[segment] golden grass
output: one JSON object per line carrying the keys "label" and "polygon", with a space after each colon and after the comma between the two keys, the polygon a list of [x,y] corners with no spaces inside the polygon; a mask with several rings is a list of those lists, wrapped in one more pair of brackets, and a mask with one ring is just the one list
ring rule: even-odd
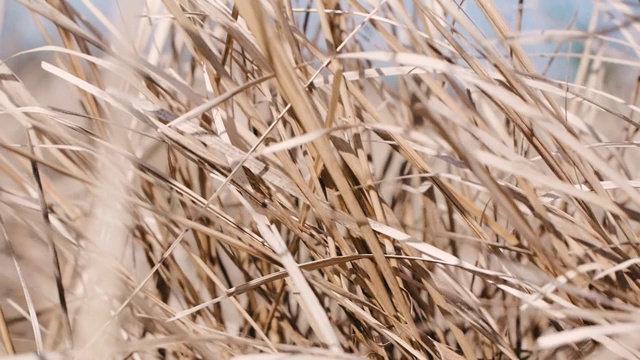
{"label": "golden grass", "polygon": [[[54,23],[56,32],[45,34],[51,44],[14,55],[0,64],[0,110],[8,131],[0,135],[0,222],[5,270],[0,316],[1,354],[36,353],[81,358],[275,358],[328,358],[417,359],[640,358],[639,263],[640,200],[637,159],[637,92],[612,89],[605,80],[623,66],[638,67],[637,26],[633,17],[619,27],[621,37],[611,38],[611,28],[557,31],[545,35],[563,41],[586,40],[574,82],[561,82],[538,73],[521,43],[531,39],[518,31],[524,9],[520,6],[516,28],[510,28],[491,0],[476,2],[498,39],[485,39],[455,1],[324,1],[320,2],[148,0],[134,34],[111,21],[88,1],[83,2],[97,23],[85,22],[68,1],[18,0],[40,21]],[[17,76],[20,60],[42,54],[54,55],[32,72],[53,76],[62,90],[52,93]],[[630,50],[624,59],[591,50],[615,44]],[[630,5],[618,0],[609,0],[610,11],[629,13]],[[573,54],[546,54],[556,61]]]}

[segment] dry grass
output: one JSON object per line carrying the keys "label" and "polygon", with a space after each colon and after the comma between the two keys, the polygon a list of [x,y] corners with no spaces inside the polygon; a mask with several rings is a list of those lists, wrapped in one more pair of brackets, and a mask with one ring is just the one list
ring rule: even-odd
{"label": "dry grass", "polygon": [[[83,21],[68,1],[17,0],[41,21],[56,25],[47,46],[20,53],[0,64],[0,108],[7,131],[0,134],[0,226],[3,238],[0,331],[3,354],[38,352],[78,358],[188,358],[223,359],[328,358],[417,359],[640,358],[640,310],[638,137],[637,92],[616,88],[606,81],[622,70],[627,78],[640,63],[637,19],[630,17],[616,25],[622,36],[611,38],[612,27],[550,32],[545,39],[558,42],[586,40],[574,82],[557,81],[537,72],[521,44],[533,38],[507,26],[492,1],[477,1],[497,39],[485,39],[453,0],[385,1],[257,1],[148,0],[134,33],[110,22],[86,1],[95,23]],[[21,81],[16,73],[22,61],[42,53],[51,56],[30,73],[32,78],[54,77],[56,93],[37,81]],[[627,2],[608,0],[593,15],[634,13]],[[624,57],[607,54],[613,43],[625,49]],[[571,54],[550,54],[554,62]]]}

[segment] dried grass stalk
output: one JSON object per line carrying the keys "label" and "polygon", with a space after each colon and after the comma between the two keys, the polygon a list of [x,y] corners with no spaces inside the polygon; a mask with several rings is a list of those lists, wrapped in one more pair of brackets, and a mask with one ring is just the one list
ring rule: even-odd
{"label": "dried grass stalk", "polygon": [[[560,82],[538,71],[523,44],[536,38],[520,31],[528,7],[520,1],[515,28],[509,26],[493,1],[475,1],[492,34],[483,34],[458,3],[450,0],[412,1],[218,1],[182,0],[147,1],[136,24],[115,24],[88,0],[82,4],[95,21],[85,19],[68,1],[18,0],[38,21],[54,25],[43,29],[48,45],[16,54],[0,64],[0,112],[7,130],[0,135],[0,221],[7,264],[0,313],[0,337],[6,355],[93,358],[328,358],[423,359],[640,357],[636,333],[638,329],[640,182],[637,178],[637,91],[618,92],[607,83],[607,77],[638,66],[636,18],[628,4],[618,0],[603,1],[622,19],[618,28],[597,28],[602,8],[597,6],[588,32],[569,29],[546,33],[547,40],[571,41],[586,39],[574,82]],[[635,50],[616,57],[595,47],[614,49],[614,43]],[[21,69],[21,60],[45,55],[37,68]],[[576,55],[559,53],[545,54],[556,61]],[[33,73],[50,80],[34,81]]]}

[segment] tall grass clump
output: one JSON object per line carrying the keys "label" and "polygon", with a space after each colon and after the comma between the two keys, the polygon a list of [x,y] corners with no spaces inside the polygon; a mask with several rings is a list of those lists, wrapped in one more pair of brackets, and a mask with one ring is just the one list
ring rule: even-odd
{"label": "tall grass clump", "polygon": [[[595,8],[589,27],[531,32],[520,29],[529,2],[520,0],[515,23],[505,21],[498,0],[438,0],[410,1],[148,0],[138,9],[134,3],[120,1],[115,22],[90,2],[16,0],[32,14],[48,44],[12,54],[0,62],[0,210],[1,250],[0,355],[30,353],[52,358],[107,359],[321,359],[525,359],[640,358],[640,179],[636,70],[640,63],[637,5],[619,0],[587,1]],[[531,51],[530,43],[551,43],[558,51],[542,54]],[[473,18],[464,11],[469,4],[478,7]],[[561,69],[561,77],[548,75],[549,68]]]}

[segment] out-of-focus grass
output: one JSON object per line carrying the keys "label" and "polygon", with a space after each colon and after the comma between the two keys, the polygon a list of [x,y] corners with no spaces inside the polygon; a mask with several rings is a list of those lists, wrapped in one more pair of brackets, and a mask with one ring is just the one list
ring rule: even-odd
{"label": "out-of-focus grass", "polygon": [[[620,37],[610,38],[612,27],[557,31],[543,35],[554,41],[585,41],[573,83],[548,79],[523,49],[519,28],[509,28],[491,1],[476,3],[499,39],[484,39],[454,1],[323,1],[304,6],[285,1],[148,1],[135,33],[124,31],[94,9],[95,23],[85,22],[67,1],[19,1],[41,21],[53,23],[55,31],[44,35],[52,44],[21,53],[0,64],[0,111],[6,131],[0,134],[0,227],[3,239],[0,332],[4,354],[38,352],[85,358],[258,358],[271,354],[307,358],[567,358],[638,357],[638,240],[640,200],[637,159],[637,91],[617,89],[612,79],[630,76],[638,65],[638,55],[610,56],[611,44],[637,52],[635,19],[618,24]],[[36,69],[16,76],[15,67],[41,53],[50,56]],[[608,0],[607,12],[631,14],[627,2]],[[554,61],[571,55],[557,52]]]}

